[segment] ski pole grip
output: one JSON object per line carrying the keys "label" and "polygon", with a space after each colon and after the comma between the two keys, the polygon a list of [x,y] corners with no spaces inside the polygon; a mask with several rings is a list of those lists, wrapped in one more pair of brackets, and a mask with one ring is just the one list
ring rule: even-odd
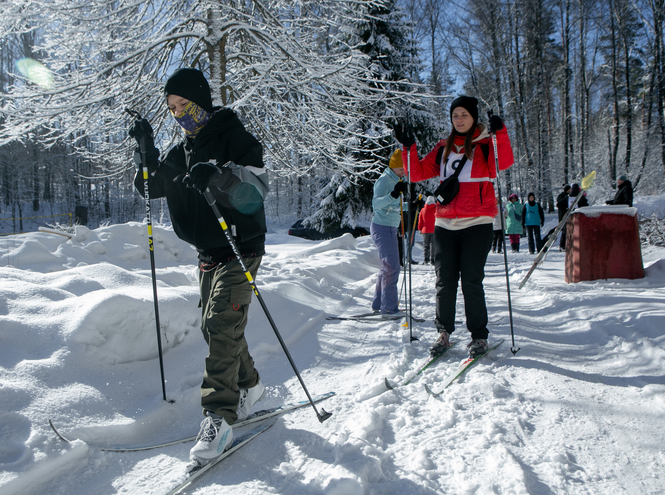
{"label": "ski pole grip", "polygon": [[[208,186],[203,193],[204,196],[206,200],[211,207],[215,205],[216,201],[212,193],[209,188]],[[213,207],[213,209],[216,215],[218,215],[218,214],[217,210]]]}

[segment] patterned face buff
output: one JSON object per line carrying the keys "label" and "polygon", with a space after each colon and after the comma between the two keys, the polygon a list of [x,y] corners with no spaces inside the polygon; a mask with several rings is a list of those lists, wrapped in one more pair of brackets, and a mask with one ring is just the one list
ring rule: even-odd
{"label": "patterned face buff", "polygon": [[206,111],[202,108],[190,100],[181,113],[177,115],[172,111],[171,112],[177,122],[184,131],[186,136],[189,137],[194,138],[209,121],[213,114]]}

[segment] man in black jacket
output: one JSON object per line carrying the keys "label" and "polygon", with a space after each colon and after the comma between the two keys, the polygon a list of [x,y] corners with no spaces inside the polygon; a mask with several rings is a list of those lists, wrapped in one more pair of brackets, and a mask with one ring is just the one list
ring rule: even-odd
{"label": "man in black jacket", "polygon": [[[568,208],[569,202],[569,194],[571,187],[570,185],[564,185],[563,192],[557,196],[557,201],[556,205],[558,212],[558,220],[560,223]],[[560,242],[560,251],[565,251],[565,244],[566,236],[565,229],[562,229],[561,233]]]}
{"label": "man in black jacket", "polygon": [[613,199],[607,200],[605,204],[615,205],[619,205],[624,204],[632,207],[633,201],[633,189],[631,183],[626,175],[621,175],[617,181],[617,191]]}
{"label": "man in black jacket", "polygon": [[[268,179],[262,157],[262,146],[245,128],[232,110],[214,107],[208,82],[199,70],[185,68],[178,70],[167,80],[164,91],[169,111],[185,133],[185,139],[166,153],[162,161],[154,145],[151,127],[145,119],[136,121],[128,133],[140,143],[141,138],[146,139],[149,174],[147,178],[150,199],[166,197],[174,230],[178,237],[194,245],[198,252],[203,335],[209,347],[201,389],[201,402],[205,416],[197,442],[189,454],[194,464],[205,464],[231,446],[233,435],[231,424],[247,417],[253,406],[263,395],[265,390],[249,352],[244,333],[252,291],[247,278],[212,209],[202,194],[207,188],[211,191],[236,242],[246,267],[254,279],[264,253],[266,226],[263,200],[268,190]],[[138,191],[144,193],[144,177],[139,169],[134,180]],[[142,158],[135,153],[135,160],[139,166]]]}
{"label": "man in black jacket", "polygon": [[557,200],[556,205],[558,212],[558,221],[560,222],[565,214],[568,208],[569,199],[569,194],[571,187],[570,185],[564,185],[563,191],[557,196]]}

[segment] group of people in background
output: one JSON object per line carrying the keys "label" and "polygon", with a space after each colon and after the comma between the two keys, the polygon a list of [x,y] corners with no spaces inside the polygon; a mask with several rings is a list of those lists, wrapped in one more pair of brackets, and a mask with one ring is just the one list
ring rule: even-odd
{"label": "group of people in background", "polygon": [[531,192],[527,197],[527,202],[523,204],[519,202],[519,197],[515,194],[510,194],[508,204],[506,205],[504,215],[506,219],[506,232],[509,236],[512,252],[519,252],[520,246],[520,240],[523,234],[526,233],[528,244],[529,253],[534,254],[540,251],[542,244],[541,229],[544,225],[545,219],[543,208],[535,199],[535,194]]}

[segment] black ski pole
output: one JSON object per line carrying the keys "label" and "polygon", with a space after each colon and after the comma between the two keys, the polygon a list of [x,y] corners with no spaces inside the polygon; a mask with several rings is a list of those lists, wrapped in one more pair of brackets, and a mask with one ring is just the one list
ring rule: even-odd
{"label": "black ski pole", "polygon": [[402,283],[398,300],[398,309],[401,298],[402,290],[404,290],[405,300],[404,305],[405,311],[408,305],[408,301],[406,293],[406,283],[407,279],[406,272],[406,265],[404,261],[406,251],[406,247],[404,243],[405,235],[405,224],[403,206],[403,193],[400,193],[400,226],[402,235],[398,250],[401,246],[400,261],[402,268],[403,274],[402,279]]}
{"label": "black ski pole", "polygon": [[[503,250],[505,270],[508,302],[510,324],[512,341],[511,352],[515,355],[521,348],[515,348],[515,344],[512,309],[509,275],[507,256],[507,247],[505,241],[505,227],[503,211],[502,193],[500,184],[499,167],[498,152],[497,141],[495,132],[491,133],[495,158],[495,163],[497,179],[496,178],[499,201],[499,211],[501,222],[502,234]],[[490,109],[488,112],[488,118],[492,117],[493,113]]]}
{"label": "black ski pole", "polygon": [[332,413],[326,412],[322,407],[320,414],[291,356],[263,299],[257,287],[251,274],[242,260],[242,256],[224,219],[209,188],[206,188],[203,194],[208,203],[211,207],[236,257],[239,262],[252,289],[260,303],[266,316],[292,367],[321,423],[331,417]]}
{"label": "black ski pole", "polygon": [[[412,299],[412,247],[410,235],[407,231],[407,239],[408,251],[406,264],[408,261],[408,307],[409,329],[409,338],[411,342],[418,340],[413,334]],[[411,226],[412,213],[411,192],[411,180],[410,147],[407,150],[407,167],[408,171],[407,180],[407,194],[408,216],[408,225]]]}
{"label": "black ski pole", "polygon": [[[165,387],[165,381],[161,340],[159,316],[156,275],[154,253],[154,247],[151,216],[150,199],[148,183],[149,171],[147,161],[147,149],[145,136],[141,135],[139,140],[139,144],[142,166],[142,171],[144,182],[144,195],[146,211],[146,216],[148,232],[149,246],[152,280],[154,306],[159,360],[163,396],[163,400],[167,402]],[[125,109],[127,113],[134,117],[138,122],[142,119],[141,115],[136,111]],[[176,401],[168,401],[172,403]]]}

